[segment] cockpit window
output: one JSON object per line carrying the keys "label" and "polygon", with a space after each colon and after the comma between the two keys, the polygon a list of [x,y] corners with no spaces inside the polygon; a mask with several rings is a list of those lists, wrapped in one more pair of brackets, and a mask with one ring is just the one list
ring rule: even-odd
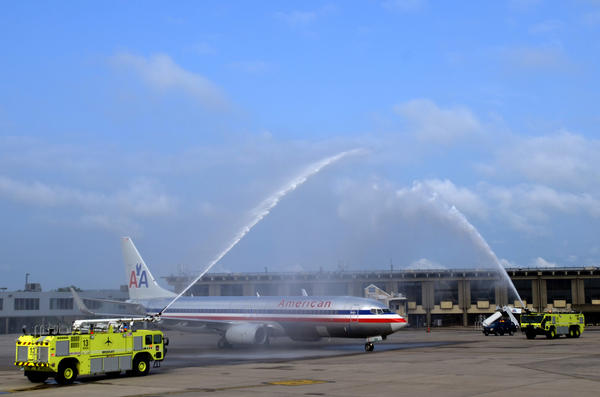
{"label": "cockpit window", "polygon": [[374,308],[370,309],[371,314],[388,314],[392,312],[389,309],[385,308],[386,309],[377,308]]}

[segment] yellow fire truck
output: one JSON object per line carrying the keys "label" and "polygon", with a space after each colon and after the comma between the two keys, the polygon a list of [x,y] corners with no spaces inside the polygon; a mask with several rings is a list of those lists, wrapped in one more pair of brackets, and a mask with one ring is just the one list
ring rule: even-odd
{"label": "yellow fire truck", "polygon": [[59,385],[71,383],[80,375],[89,375],[102,374],[117,375],[122,371],[139,376],[148,374],[151,362],[158,367],[165,356],[168,340],[160,330],[135,329],[138,323],[150,321],[148,318],[128,318],[124,319],[110,319],[78,320],[73,323],[71,332],[66,334],[56,333],[51,329],[43,333],[21,335],[16,342],[16,356],[15,365],[24,369],[24,374],[31,382],[38,383],[44,382],[48,378],[53,376]]}
{"label": "yellow fire truck", "polygon": [[526,335],[527,339],[533,339],[538,335],[544,335],[549,339],[553,339],[563,335],[573,338],[578,338],[584,330],[585,324],[584,315],[580,313],[530,313],[521,315],[521,329]]}

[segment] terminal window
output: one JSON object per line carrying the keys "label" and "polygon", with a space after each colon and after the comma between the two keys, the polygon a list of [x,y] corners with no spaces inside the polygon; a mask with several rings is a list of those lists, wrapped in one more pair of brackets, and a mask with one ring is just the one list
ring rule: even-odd
{"label": "terminal window", "polygon": [[488,280],[470,280],[471,304],[477,304],[478,301],[487,301],[491,303],[495,303],[495,292],[496,280],[486,279]]}
{"label": "terminal window", "polygon": [[348,294],[348,287],[345,283],[341,283],[337,282],[339,283],[327,283],[324,288],[326,292],[327,290],[327,295],[336,296],[343,296]]}
{"label": "terminal window", "polygon": [[454,304],[458,304],[458,282],[455,280],[445,280],[436,282],[434,286],[434,294],[435,304],[438,304],[442,301],[450,301]]}
{"label": "terminal window", "polygon": [[92,310],[96,310],[101,308],[102,306],[102,302],[98,300],[87,299],[83,299],[84,304],[88,309]]}
{"label": "terminal window", "polygon": [[547,293],[548,303],[553,303],[554,300],[564,300],[568,303],[572,303],[571,283],[571,279],[546,279]]}
{"label": "terminal window", "polygon": [[584,279],[584,281],[585,303],[590,304],[592,303],[592,300],[600,300],[600,279]]}
{"label": "terminal window", "polygon": [[72,310],[73,308],[73,298],[50,298],[50,310]]}
{"label": "terminal window", "polygon": [[3,310],[3,298],[0,298],[0,310]]}
{"label": "terminal window", "polygon": [[412,302],[416,302],[417,306],[422,304],[422,286],[421,282],[398,282],[398,291],[404,295],[407,299],[407,301]]}
{"label": "terminal window", "polygon": [[14,303],[14,310],[39,310],[39,298],[15,298]]}
{"label": "terminal window", "polygon": [[209,296],[209,286],[205,284],[194,284],[196,285],[192,286],[186,295],[199,296]]}
{"label": "terminal window", "polygon": [[[518,292],[522,300],[526,301],[529,304],[533,303],[532,282],[532,280],[524,279],[519,279],[517,280],[512,280],[513,284]],[[509,288],[509,295],[512,296],[512,292]],[[516,299],[516,296],[513,298]]]}
{"label": "terminal window", "polygon": [[242,291],[243,286],[240,284],[222,284],[220,287],[220,295],[223,296],[242,296],[243,294],[243,289]]}

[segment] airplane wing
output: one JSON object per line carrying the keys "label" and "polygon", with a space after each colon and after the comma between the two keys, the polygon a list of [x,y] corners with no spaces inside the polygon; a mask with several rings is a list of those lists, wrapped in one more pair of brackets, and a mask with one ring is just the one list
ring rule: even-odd
{"label": "airplane wing", "polygon": [[259,324],[272,330],[272,334],[280,336],[285,334],[284,330],[278,322],[268,321],[234,320],[200,319],[195,319],[187,317],[182,317],[170,316],[163,314],[160,318],[160,322],[166,327],[190,332],[214,332],[224,334],[230,327],[242,324],[251,323]]}
{"label": "airplane wing", "polygon": [[75,303],[79,310],[84,313],[89,315],[96,316],[104,316],[121,317],[125,315],[132,314],[147,314],[143,307],[138,304],[120,301],[112,300],[108,300],[92,298],[86,298],[87,300],[120,305],[127,307],[127,313],[107,313],[95,312],[89,309],[85,304],[83,300],[77,292],[72,288],[70,288]]}

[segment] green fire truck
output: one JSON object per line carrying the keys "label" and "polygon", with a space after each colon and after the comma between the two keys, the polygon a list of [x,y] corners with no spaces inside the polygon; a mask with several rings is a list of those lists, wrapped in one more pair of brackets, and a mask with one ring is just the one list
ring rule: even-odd
{"label": "green fire truck", "polygon": [[521,316],[521,331],[525,333],[527,339],[533,339],[538,335],[544,335],[549,339],[557,338],[562,335],[572,338],[578,338],[584,330],[585,326],[585,322],[584,315],[580,313],[552,313],[548,312],[540,313],[535,313],[529,312]]}
{"label": "green fire truck", "polygon": [[136,329],[139,323],[151,321],[147,318],[126,318],[116,319],[77,320],[73,324],[71,332],[62,334],[51,329],[38,333],[21,335],[16,342],[16,354],[15,365],[24,369],[24,374],[31,382],[40,383],[53,376],[59,385],[71,383],[80,375],[91,375],[102,374],[117,375],[122,371],[139,376],[148,374],[151,362],[158,367],[165,356],[168,340],[160,330]]}

